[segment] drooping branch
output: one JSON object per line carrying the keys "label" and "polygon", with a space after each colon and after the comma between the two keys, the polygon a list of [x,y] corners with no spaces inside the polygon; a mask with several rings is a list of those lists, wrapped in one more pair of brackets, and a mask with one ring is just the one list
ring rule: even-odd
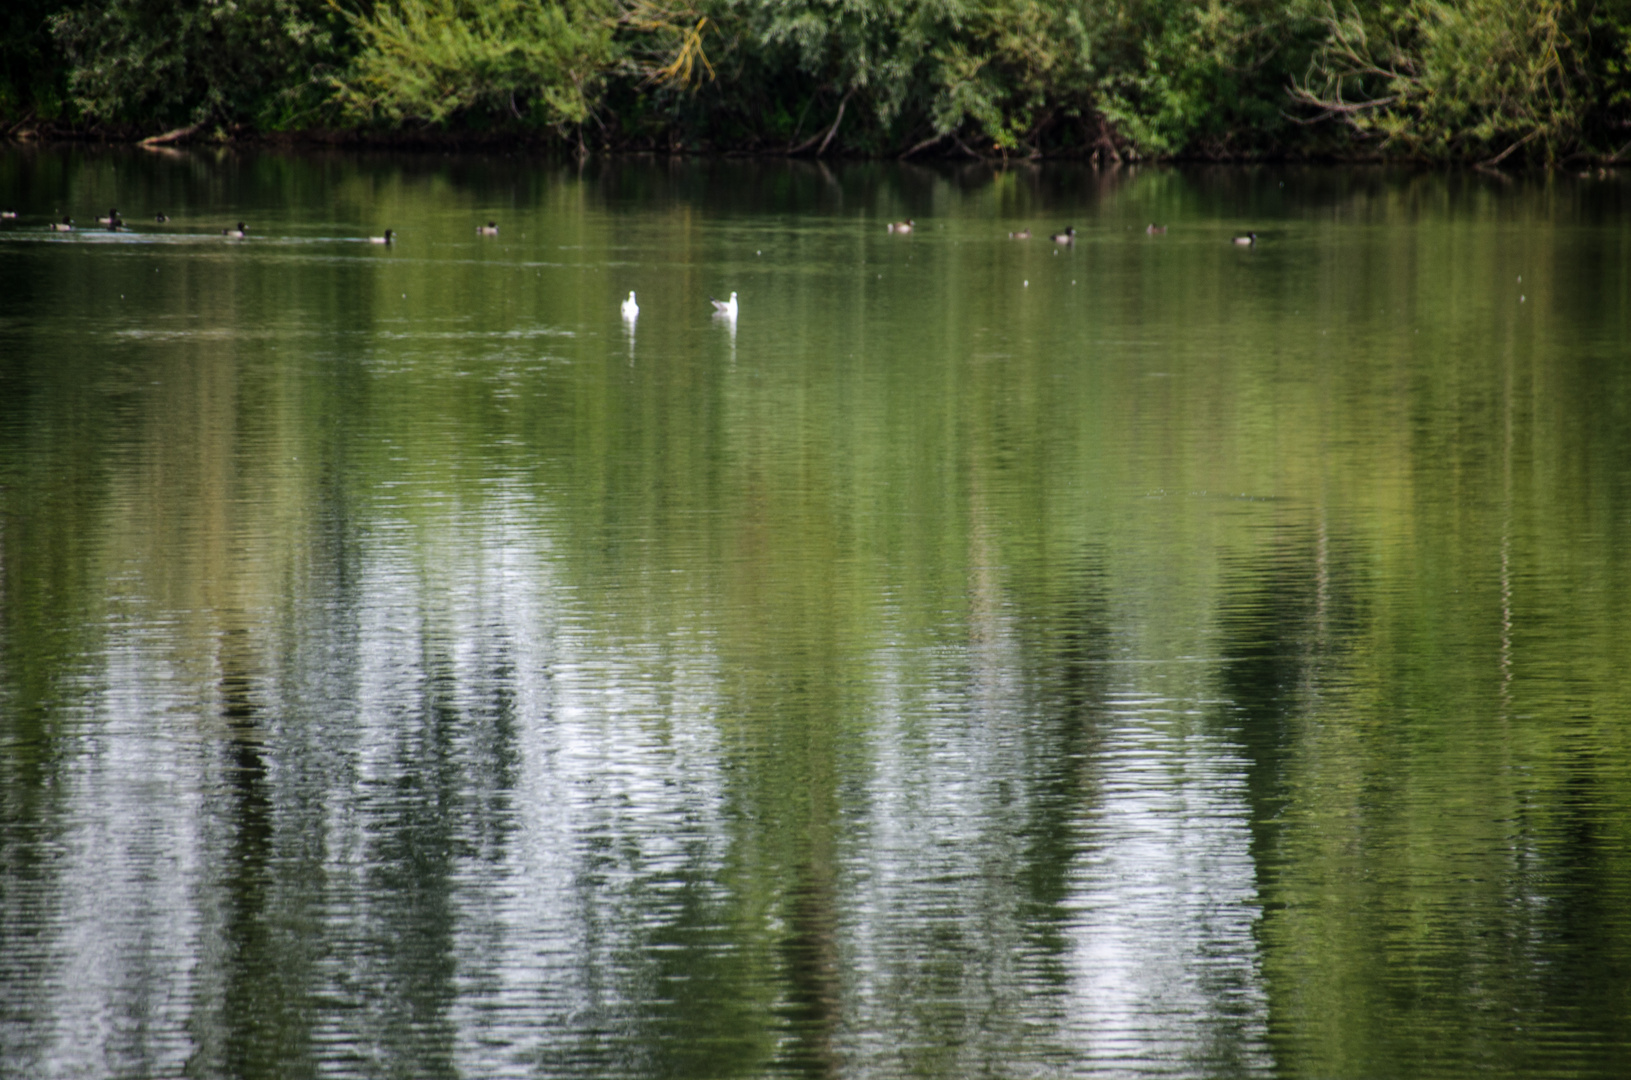
{"label": "drooping branch", "polygon": [[[1302,80],[1292,82],[1287,91],[1293,102],[1318,110],[1319,114],[1313,118],[1291,117],[1295,122],[1306,125],[1336,118],[1364,129],[1359,117],[1401,101],[1406,94],[1399,92],[1350,102],[1344,96],[1344,85],[1365,80],[1380,80],[1389,88],[1420,87],[1421,80],[1407,57],[1401,55],[1396,43],[1385,44],[1380,55],[1374,50],[1361,15],[1351,10],[1347,16],[1339,15],[1329,0],[1320,19],[1327,31],[1327,45],[1312,58]],[[1316,80],[1324,84],[1320,89],[1313,88]]]}

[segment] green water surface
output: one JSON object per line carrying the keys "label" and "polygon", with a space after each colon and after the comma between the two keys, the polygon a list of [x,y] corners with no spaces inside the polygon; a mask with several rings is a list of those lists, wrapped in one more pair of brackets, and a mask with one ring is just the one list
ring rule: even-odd
{"label": "green water surface", "polygon": [[[10,149],[0,161],[0,325],[0,1075],[24,1077],[1622,1077],[1631,1073],[1631,180],[1317,169],[928,168],[773,161],[598,161]],[[736,291],[738,319],[714,319],[708,299]],[[110,234],[93,221],[116,205],[133,228]]]}

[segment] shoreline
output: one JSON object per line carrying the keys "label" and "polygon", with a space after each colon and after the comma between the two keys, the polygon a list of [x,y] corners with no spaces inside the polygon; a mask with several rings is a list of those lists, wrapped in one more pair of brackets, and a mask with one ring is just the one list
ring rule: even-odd
{"label": "shoreline", "polygon": [[0,130],[0,146],[94,146],[131,148],[159,152],[186,149],[236,149],[337,150],[426,153],[522,154],[570,159],[611,158],[729,159],[891,163],[922,162],[995,165],[1004,168],[1060,163],[1083,164],[1109,169],[1156,165],[1260,166],[1291,165],[1465,169],[1504,175],[1527,172],[1563,172],[1584,167],[1605,171],[1631,166],[1623,150],[1612,154],[1577,152],[1550,164],[1526,160],[1490,161],[1470,158],[1436,159],[1405,155],[1312,155],[1290,152],[1229,156],[1185,155],[1129,155],[1106,160],[1099,147],[1049,154],[981,154],[960,143],[913,154],[863,154],[838,150],[824,154],[781,148],[742,147],[578,146],[557,137],[514,131],[485,132],[459,131],[386,132],[344,128],[270,132],[238,127],[201,134],[196,127],[153,134],[128,126],[79,128],[51,124],[28,127],[25,120]]}

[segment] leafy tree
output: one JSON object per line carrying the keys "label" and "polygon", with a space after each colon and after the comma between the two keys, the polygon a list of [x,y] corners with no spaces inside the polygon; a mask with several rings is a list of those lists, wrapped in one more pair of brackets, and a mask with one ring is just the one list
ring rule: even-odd
{"label": "leafy tree", "polygon": [[91,121],[151,125],[220,123],[279,130],[331,119],[370,125],[513,128],[584,140],[586,127],[605,145],[908,155],[933,149],[957,153],[1235,156],[1360,150],[1437,159],[1560,158],[1587,146],[1599,153],[1631,151],[1631,0],[181,0],[16,0],[5,17],[11,32],[0,46],[0,117],[67,109]]}
{"label": "leafy tree", "polygon": [[10,0],[0,14],[0,120],[22,121],[32,114],[52,119],[60,113],[65,102],[68,70],[66,59],[57,47],[50,30],[50,18],[66,7],[62,0]]}
{"label": "leafy tree", "polygon": [[442,123],[508,114],[517,120],[560,127],[581,124],[591,113],[607,73],[618,58],[611,7],[597,0],[573,0],[563,3],[520,0],[384,0],[367,13],[351,19],[361,47],[349,70],[335,81],[337,99],[347,116],[366,121]]}
{"label": "leafy tree", "polygon": [[1080,6],[1027,0],[986,0],[972,11],[963,28],[965,33],[935,48],[934,96],[928,107],[935,135],[944,136],[970,126],[995,148],[1006,152],[1024,148],[1036,154],[1049,128],[1067,121],[1084,119],[1093,113],[1094,72],[1091,64],[1093,45],[1088,19]]}
{"label": "leafy tree", "polygon": [[1583,68],[1579,42],[1588,34],[1581,7],[1569,0],[1412,0],[1402,4],[1337,8],[1332,0],[1326,0],[1320,19],[1326,32],[1306,76],[1294,86],[1294,97],[1317,115],[1343,122],[1362,138],[1376,141],[1381,149],[1432,158],[1491,155],[1496,162],[1529,144],[1550,160],[1574,143],[1584,120]]}
{"label": "leafy tree", "polygon": [[1102,44],[1098,103],[1104,115],[1141,152],[1158,155],[1198,151],[1211,156],[1230,156],[1283,146],[1288,123],[1282,113],[1290,76],[1304,65],[1318,29],[1301,0],[1137,0],[1132,5],[1104,10],[1098,29]]}
{"label": "leafy tree", "polygon": [[824,145],[837,131],[852,100],[856,107],[857,130],[848,143],[886,150],[898,127],[922,116],[924,85],[931,79],[935,46],[955,36],[966,7],[954,0],[727,0],[721,5],[727,25],[740,25],[744,37],[770,56],[780,55],[837,104],[832,122],[818,138]]}
{"label": "leafy tree", "polygon": [[[705,0],[688,9],[670,8],[668,22],[640,20],[639,26],[660,29],[656,36],[631,40],[631,50],[642,54],[665,42],[674,61],[682,57],[676,46],[710,49],[709,78],[682,86],[660,85],[650,88],[668,118],[698,134],[735,135],[720,117],[737,119],[736,132],[754,127],[784,148],[813,152],[839,147],[873,153],[910,152],[937,143],[1013,151],[1031,147],[1049,126],[1082,110],[1090,80],[1084,19],[1073,5],[1029,0]],[[677,28],[707,25],[707,41],[694,33],[682,41]]]}
{"label": "leafy tree", "polygon": [[320,76],[324,66],[341,59],[348,45],[336,16],[323,0],[107,0],[98,4],[65,10],[52,17],[52,29],[71,65],[68,86],[73,103],[91,120],[151,124],[247,122],[271,130],[307,123],[326,95]]}

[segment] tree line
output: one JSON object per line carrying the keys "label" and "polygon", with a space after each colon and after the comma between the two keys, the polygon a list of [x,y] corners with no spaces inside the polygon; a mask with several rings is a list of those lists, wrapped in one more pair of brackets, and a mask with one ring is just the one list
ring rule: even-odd
{"label": "tree line", "polygon": [[586,149],[823,154],[1245,159],[1284,156],[1555,163],[1578,158],[1614,161],[1631,146],[1631,0],[11,0],[0,47],[0,132],[218,138],[253,133],[344,131],[384,138],[518,138]]}

